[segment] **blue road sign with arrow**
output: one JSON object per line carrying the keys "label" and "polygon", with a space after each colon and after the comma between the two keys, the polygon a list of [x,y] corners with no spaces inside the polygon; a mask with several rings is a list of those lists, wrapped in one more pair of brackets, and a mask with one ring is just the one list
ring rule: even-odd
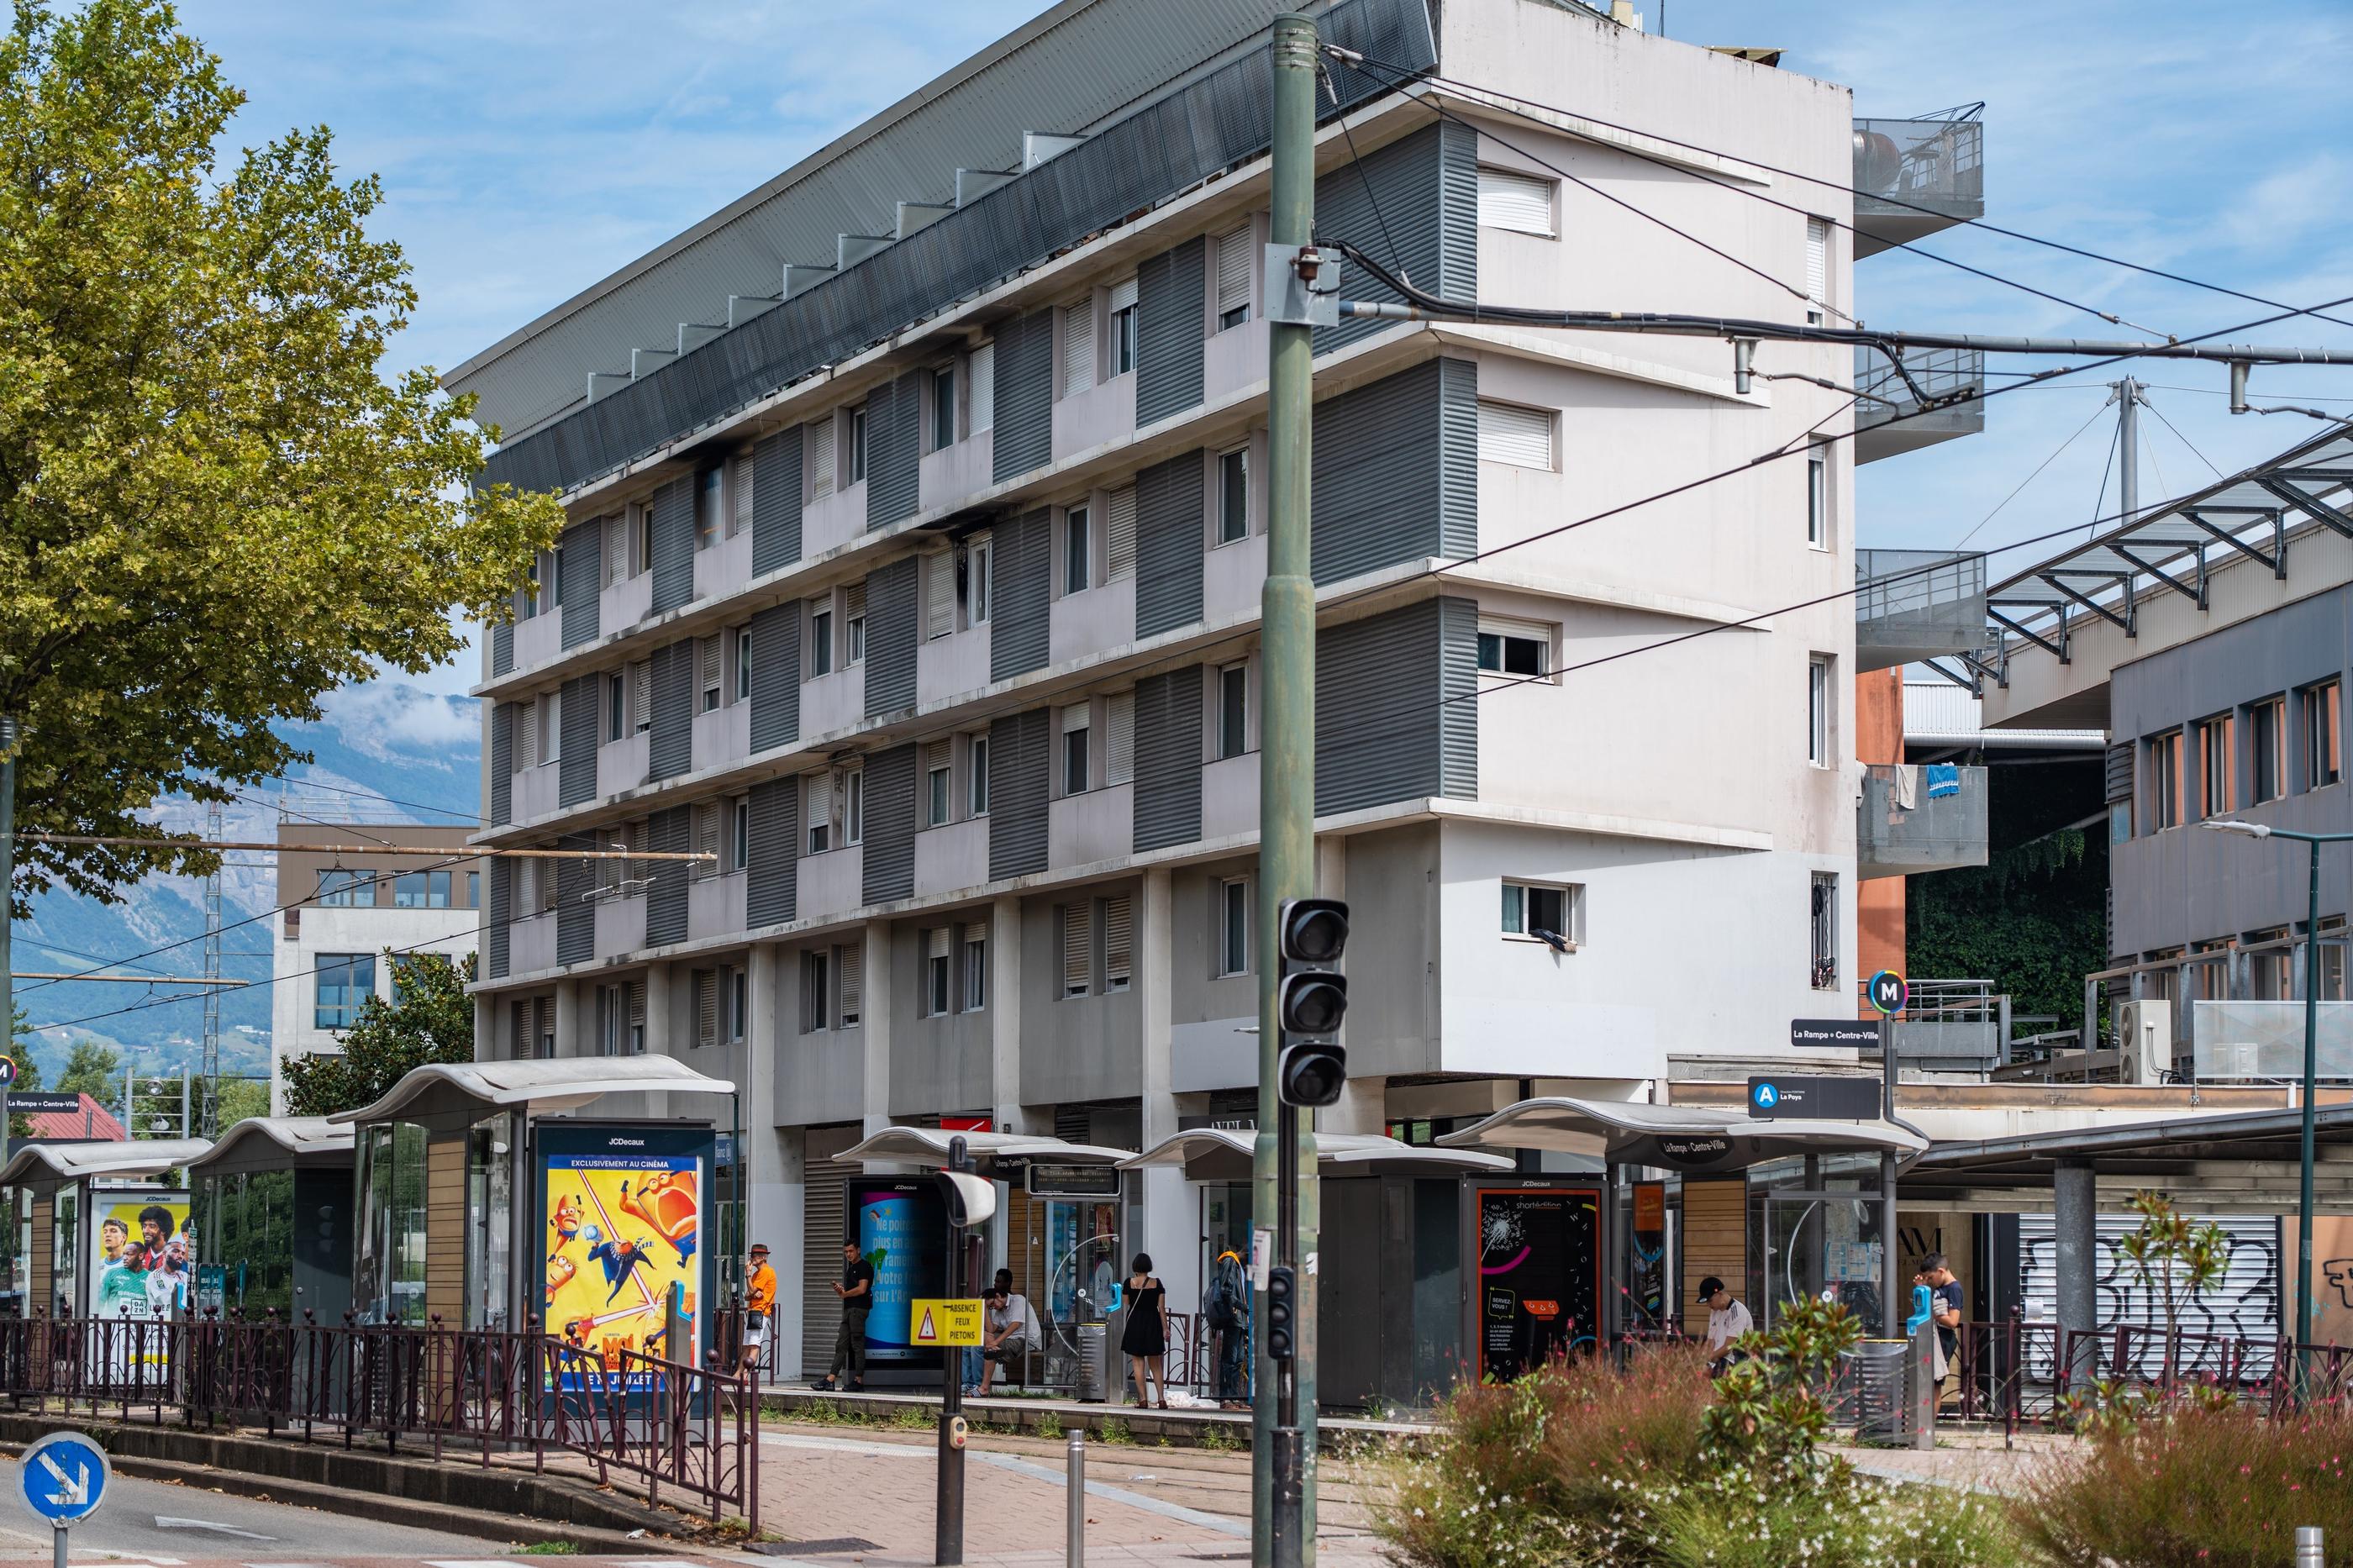
{"label": "blue road sign with arrow", "polygon": [[90,1436],[66,1430],[47,1435],[25,1449],[19,1462],[19,1491],[33,1514],[61,1529],[91,1516],[101,1503],[111,1474],[105,1453]]}

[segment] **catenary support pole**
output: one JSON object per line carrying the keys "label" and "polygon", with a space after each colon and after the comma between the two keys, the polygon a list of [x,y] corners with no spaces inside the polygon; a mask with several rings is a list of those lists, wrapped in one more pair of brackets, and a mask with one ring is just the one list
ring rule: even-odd
{"label": "catenary support pole", "polygon": [[[1900,1256],[1897,1213],[1897,1157],[1894,1150],[1883,1150],[1880,1161],[1883,1313],[1883,1334],[1890,1340],[1901,1338],[1906,1312],[1901,1291]],[[1894,1019],[1883,1014],[1878,1025],[1883,1072],[1883,1117],[1892,1123],[1894,1120],[1898,1077]]]}
{"label": "catenary support pole", "polygon": [[2119,408],[2118,447],[2120,515],[2128,522],[2136,518],[2139,510],[2137,409],[2142,384],[2128,376],[2113,384]]}
{"label": "catenary support pole", "polygon": [[[1263,1235],[1282,1205],[1277,1187],[1295,1184],[1292,1203],[1297,1228],[1279,1225],[1278,1258],[1297,1263],[1295,1384],[1289,1392],[1298,1412],[1296,1438],[1282,1445],[1300,1464],[1299,1515],[1284,1521],[1288,1563],[1314,1563],[1317,1205],[1311,1113],[1298,1115],[1296,1144],[1282,1136],[1276,1080],[1280,1035],[1276,1016],[1277,912],[1283,900],[1314,895],[1314,604],[1310,559],[1312,327],[1274,321],[1270,326],[1268,567],[1262,593],[1263,707],[1257,956],[1260,994],[1260,1090],[1253,1167],[1253,1224]],[[1313,241],[1316,30],[1312,17],[1285,12],[1272,25],[1271,244],[1303,247]],[[1261,1336],[1253,1414],[1253,1564],[1264,1568],[1275,1564],[1277,1372]],[[1265,1259],[1253,1274],[1262,1288]]]}
{"label": "catenary support pole", "polygon": [[2303,1077],[2300,1101],[2300,1174],[2297,1276],[2295,1322],[2295,1385],[2299,1401],[2309,1393],[2309,1357],[2303,1348],[2312,1341],[2313,1233],[2316,1218],[2315,1187],[2317,1030],[2317,1002],[2320,976],[2320,855],[2323,839],[2316,836],[2309,842],[2308,914],[2306,931],[2306,966],[2304,985],[2305,1015]]}

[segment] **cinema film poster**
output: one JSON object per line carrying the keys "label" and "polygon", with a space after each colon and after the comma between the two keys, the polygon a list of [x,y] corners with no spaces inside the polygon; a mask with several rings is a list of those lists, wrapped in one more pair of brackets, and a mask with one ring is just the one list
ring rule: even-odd
{"label": "cinema film poster", "polygon": [[190,1304],[195,1244],[190,1223],[190,1195],[186,1191],[153,1189],[134,1191],[100,1189],[91,1193],[91,1286],[89,1315],[97,1319],[165,1321]]}
{"label": "cinema film poster", "polygon": [[[651,1373],[627,1367],[627,1352],[700,1363],[703,1337],[700,1302],[704,1270],[700,1247],[704,1227],[708,1163],[701,1154],[608,1149],[589,1152],[548,1152],[542,1160],[543,1256],[541,1311],[549,1332],[589,1354],[606,1373],[651,1384]],[[668,1345],[666,1303],[674,1286],[683,1286],[689,1346]],[[576,1368],[555,1374],[561,1387],[579,1387],[588,1379]]]}

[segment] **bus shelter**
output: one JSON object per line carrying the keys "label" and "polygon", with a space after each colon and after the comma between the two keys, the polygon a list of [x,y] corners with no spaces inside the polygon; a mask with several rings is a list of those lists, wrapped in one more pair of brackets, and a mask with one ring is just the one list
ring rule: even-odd
{"label": "bus shelter", "polygon": [[1464,1299],[1465,1373],[1510,1378],[1551,1354],[1630,1332],[1672,1329],[1703,1275],[1722,1276],[1749,1300],[1760,1327],[1770,1328],[1778,1303],[1831,1293],[1874,1330],[1883,1320],[1885,1268],[1882,1154],[1914,1160],[1929,1147],[1917,1131],[1889,1121],[1750,1117],[1744,1110],[1543,1097],[1522,1100],[1437,1141],[1450,1147],[1568,1153],[1599,1160],[1599,1176],[1521,1175],[1465,1187],[1465,1268],[1479,1283]]}
{"label": "bus shelter", "polygon": [[[353,1131],[355,1150],[352,1307],[361,1322],[518,1331],[533,1321],[615,1362],[631,1353],[680,1357],[686,1347],[667,1344],[673,1302],[682,1307],[694,1337],[694,1360],[711,1346],[709,1317],[696,1304],[718,1299],[721,1277],[708,1237],[733,1235],[720,1211],[737,1201],[722,1188],[718,1131],[712,1121],[662,1114],[674,1096],[733,1097],[734,1086],[668,1058],[645,1056],[425,1065],[410,1071],[375,1104],[329,1119]],[[594,1119],[586,1112],[609,1096],[625,1096],[657,1113],[631,1120]]]}
{"label": "bus shelter", "polygon": [[[1318,1398],[1325,1405],[1411,1407],[1426,1405],[1458,1376],[1464,1278],[1461,1232],[1464,1190],[1510,1175],[1513,1162],[1494,1153],[1410,1144],[1379,1134],[1316,1132],[1321,1218],[1315,1267]],[[1251,1182],[1256,1131],[1207,1127],[1180,1132],[1124,1163],[1127,1169],[1179,1166],[1200,1204],[1203,1245],[1252,1258],[1251,1234],[1271,1227],[1274,1217],[1253,1213]]]}
{"label": "bus shelter", "polygon": [[336,1325],[350,1304],[355,1136],[352,1128],[320,1118],[260,1117],[239,1121],[187,1166],[196,1250],[195,1302],[198,1309],[257,1318],[268,1314]]}
{"label": "bus shelter", "polygon": [[24,1146],[0,1169],[0,1184],[16,1194],[21,1220],[20,1245],[31,1260],[28,1309],[57,1320],[101,1317],[140,1320],[166,1317],[186,1305],[189,1277],[189,1191],[169,1177],[211,1147],[206,1139],[176,1139]]}

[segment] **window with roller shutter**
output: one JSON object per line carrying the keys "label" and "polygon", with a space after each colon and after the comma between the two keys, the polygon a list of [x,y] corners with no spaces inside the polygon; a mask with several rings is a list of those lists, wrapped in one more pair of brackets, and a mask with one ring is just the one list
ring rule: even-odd
{"label": "window with roller shutter", "polygon": [[536,1054],[542,1059],[554,1059],[557,1054],[556,1026],[556,1006],[553,995],[538,999],[537,1008],[539,1049]]}
{"label": "window with roller shutter", "polygon": [[631,981],[626,985],[628,1005],[628,1029],[627,1039],[628,1054],[640,1055],[645,1053],[647,1027],[645,986],[641,981]]}
{"label": "window with roller shutter", "polygon": [[844,846],[856,846],[863,842],[865,775],[862,769],[848,769],[839,774],[839,792]]}
{"label": "window with roller shutter", "polygon": [[860,666],[866,658],[867,616],[867,589],[863,582],[846,586],[842,591],[845,639],[845,662],[848,667]]}
{"label": "window with roller shutter", "polygon": [[840,1027],[846,1028],[859,1026],[862,1018],[862,947],[855,942],[836,949],[835,964],[839,979],[839,997],[836,1015]]}
{"label": "window with roller shutter", "polygon": [[835,489],[837,446],[835,417],[828,416],[809,426],[806,465],[810,475],[810,498],[813,501],[831,495]]}
{"label": "window with roller shutter", "polygon": [[712,801],[699,803],[693,807],[694,850],[700,855],[710,856],[710,859],[699,859],[691,864],[691,875],[697,881],[720,874],[721,865],[718,858],[722,850],[724,822],[724,803]]}
{"label": "window with roller shutter", "polygon": [[609,588],[624,581],[628,574],[629,530],[624,517],[617,516],[605,519],[601,531],[601,588]]}
{"label": "window with roller shutter", "polygon": [[1114,785],[1130,783],[1134,775],[1135,694],[1132,689],[1113,694],[1104,700],[1104,731],[1105,784]]}
{"label": "window with roller shutter", "polygon": [[985,1009],[987,992],[987,926],[985,922],[970,922],[963,930],[963,957],[964,972],[962,1009],[967,1013]]}
{"label": "window with roller shutter", "polygon": [[1132,904],[1129,897],[1121,894],[1103,900],[1103,976],[1106,994],[1129,990],[1132,978]]}
{"label": "window with roller shutter", "polygon": [[804,820],[807,825],[807,853],[811,856],[828,852],[834,846],[834,805],[833,774],[820,772],[807,778],[804,805]]}
{"label": "window with roller shutter", "polygon": [[645,733],[651,726],[651,660],[634,661],[628,667],[628,721],[631,733]]}
{"label": "window with roller shutter", "polygon": [[1062,312],[1062,355],[1060,394],[1065,399],[1087,391],[1095,384],[1094,302],[1091,294],[1088,298],[1065,308]]}
{"label": "window with roller shutter", "polygon": [[1063,996],[1067,999],[1085,996],[1091,994],[1092,974],[1092,910],[1090,904],[1077,903],[1060,907],[1062,954]]}
{"label": "window with roller shutter", "polygon": [[955,553],[950,550],[924,555],[922,565],[924,596],[923,634],[927,641],[951,636],[956,629],[956,594]]}
{"label": "window with roller shutter", "polygon": [[926,743],[923,749],[924,819],[926,826],[934,827],[948,825],[953,816],[953,742],[945,739]]}
{"label": "window with roller shutter", "polygon": [[1481,399],[1477,405],[1477,451],[1480,459],[1546,471],[1554,468],[1552,411]]}
{"label": "window with roller shutter", "polygon": [[949,1013],[951,1006],[951,975],[953,928],[936,927],[923,931],[924,963],[923,976],[923,1007],[926,1016],[941,1016]]}
{"label": "window with roller shutter", "polygon": [[1106,573],[1111,580],[1134,574],[1136,561],[1137,521],[1137,492],[1133,485],[1110,492],[1106,499]]}
{"label": "window with roller shutter", "polygon": [[1247,225],[1219,238],[1216,244],[1216,277],[1218,320],[1219,331],[1242,325],[1251,318],[1252,228]]}
{"label": "window with roller shutter", "polygon": [[723,704],[723,639],[717,636],[697,639],[697,656],[700,694],[700,711],[713,711]]}
{"label": "window with roller shutter", "polygon": [[1828,302],[1827,283],[1831,226],[1828,219],[1810,216],[1807,220],[1806,252],[1806,296],[1811,306],[1807,312],[1809,324],[1821,324]]}
{"label": "window with roller shutter", "polygon": [[1108,317],[1110,331],[1109,374],[1114,377],[1133,372],[1135,368],[1137,343],[1136,332],[1138,293],[1137,279],[1131,277],[1113,283],[1109,294]]}
{"label": "window with roller shutter", "polygon": [[1514,172],[1483,168],[1477,172],[1477,216],[1478,226],[1549,237],[1556,235],[1553,212],[1555,183],[1548,179]]}
{"label": "window with roller shutter", "polygon": [[540,730],[537,702],[527,701],[517,705],[514,752],[514,772],[524,772],[536,765]]}
{"label": "window with roller shutter", "polygon": [[729,488],[729,514],[725,531],[727,537],[733,538],[751,529],[754,510],[754,462],[752,455],[748,452],[735,458],[731,468]]}
{"label": "window with roller shutter", "polygon": [[966,417],[968,433],[975,434],[993,428],[996,355],[995,342],[980,343],[972,350],[967,359],[967,400]]}
{"label": "window with roller shutter", "polygon": [[1085,793],[1092,785],[1090,744],[1091,703],[1081,702],[1062,708],[1060,714],[1061,755],[1060,791],[1066,796]]}
{"label": "window with roller shutter", "polygon": [[696,1046],[701,1047],[715,1046],[719,1037],[718,1000],[718,973],[709,969],[692,970],[692,980],[696,1023]]}
{"label": "window with roller shutter", "polygon": [[832,1026],[834,997],[832,987],[832,950],[823,948],[802,953],[802,998],[800,1029],[803,1034],[825,1031]]}

